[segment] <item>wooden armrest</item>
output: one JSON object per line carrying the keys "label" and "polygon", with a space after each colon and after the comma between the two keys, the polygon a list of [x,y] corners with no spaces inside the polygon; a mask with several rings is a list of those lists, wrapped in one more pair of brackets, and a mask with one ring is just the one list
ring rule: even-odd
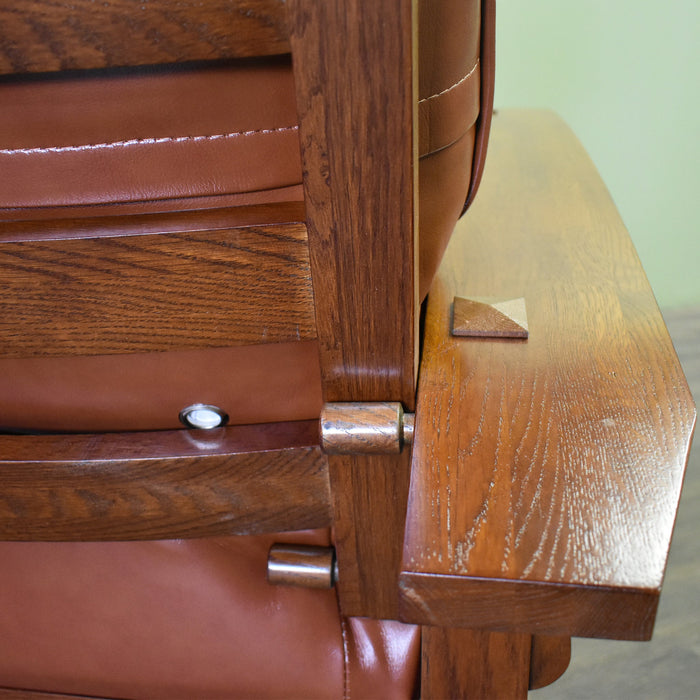
{"label": "wooden armrest", "polygon": [[302,421],[292,423],[229,427],[211,431],[187,430],[93,435],[0,436],[0,540],[70,541],[156,539],[256,533],[330,526],[331,517],[327,461],[318,444],[318,421]]}
{"label": "wooden armrest", "polygon": [[[579,143],[557,117],[544,112],[504,112],[495,117],[489,159],[480,197],[455,234],[429,299],[419,388],[410,494],[400,583],[402,620],[420,623],[559,635],[646,639],[651,635],[695,419],[695,408],[671,341],[629,237],[600,178]],[[455,296],[525,297],[529,329],[529,339],[459,338],[450,335],[452,300]]]}

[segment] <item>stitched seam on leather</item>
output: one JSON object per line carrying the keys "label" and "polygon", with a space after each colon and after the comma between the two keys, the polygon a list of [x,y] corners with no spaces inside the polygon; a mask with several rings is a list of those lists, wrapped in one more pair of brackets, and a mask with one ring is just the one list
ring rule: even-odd
{"label": "stitched seam on leather", "polygon": [[441,96],[453,90],[469,79],[476,71],[480,64],[480,60],[478,58],[476,62],[470,71],[462,78],[454,84],[447,88],[437,93],[425,98],[419,99],[419,104],[423,103]]}
{"label": "stitched seam on leather", "polygon": [[0,149],[0,155],[28,155],[48,153],[76,152],[117,148],[146,145],[154,145],[180,143],[189,143],[227,139],[263,134],[270,134],[296,131],[300,127],[294,126],[255,130],[203,136],[168,137],[126,140],[107,143],[90,144],[74,146],[41,147],[21,149]]}

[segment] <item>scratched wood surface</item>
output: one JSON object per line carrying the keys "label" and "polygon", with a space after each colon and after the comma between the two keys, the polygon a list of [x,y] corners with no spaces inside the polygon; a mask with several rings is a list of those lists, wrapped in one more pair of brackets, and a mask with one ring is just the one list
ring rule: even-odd
{"label": "scratched wood surface", "polygon": [[[700,597],[700,448],[700,441],[695,439],[689,460],[653,637],[649,644],[591,639],[574,639],[571,665],[563,677],[551,686],[537,691],[532,700],[589,700],[593,698],[652,700],[669,697],[679,700],[695,700],[700,686],[700,607],[696,604]],[[700,307],[662,311],[694,397],[700,397]]]}
{"label": "scratched wood surface", "polygon": [[140,540],[258,533],[324,527],[331,523],[330,500],[327,462],[319,447],[317,420],[294,423],[228,427],[213,431],[179,431],[61,436],[0,436],[0,540],[37,541]]}
{"label": "scratched wood surface", "polygon": [[[419,397],[412,478],[401,581],[402,612],[406,620],[550,634],[645,639],[651,635],[695,416],[691,396],[652,294],[626,232],[599,177],[577,141],[557,118],[547,113],[504,112],[495,117],[490,158],[479,198],[456,234],[430,298]],[[530,335],[527,341],[449,338],[450,304],[455,294],[526,297]]]}
{"label": "scratched wood surface", "polygon": [[173,2],[169,0],[73,0],[69,2],[56,2],[52,0],[1,0],[0,9],[0,74],[98,68],[227,58],[285,53],[289,51],[285,27],[284,0],[218,0]]}
{"label": "scratched wood surface", "polygon": [[[88,224],[78,221],[65,238],[0,240],[0,311],[3,321],[0,337],[0,357],[92,355],[240,345],[313,339],[316,334],[305,225],[297,223],[235,228],[220,227],[220,222],[208,222],[199,230],[167,230],[139,235],[116,235],[108,222],[106,235],[94,221],[95,229],[81,237],[73,237]],[[16,225],[4,237],[20,237]],[[146,231],[151,219],[144,217]]]}

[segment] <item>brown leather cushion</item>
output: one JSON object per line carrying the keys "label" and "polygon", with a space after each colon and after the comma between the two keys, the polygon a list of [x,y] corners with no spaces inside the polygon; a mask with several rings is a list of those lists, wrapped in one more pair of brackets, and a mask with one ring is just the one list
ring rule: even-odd
{"label": "brown leather cushion", "polygon": [[[8,80],[0,86],[3,108],[0,112],[0,163],[5,176],[0,192],[0,205],[9,219],[37,215],[31,209],[51,209],[63,216],[73,216],[72,207],[106,204],[150,203],[153,210],[177,211],[182,204],[177,200],[249,194],[260,191],[268,192],[301,183],[294,91],[289,60],[237,63],[216,67],[148,69],[77,75],[64,74]],[[240,197],[238,203],[251,203]]]}
{"label": "brown leather cushion", "polygon": [[127,543],[1,543],[0,592],[0,686],[104,697],[165,699],[216,698],[410,698],[415,684],[420,642],[419,629],[394,622],[339,618],[335,592],[268,585],[265,579],[267,552],[273,542],[328,544],[328,531],[187,541]]}
{"label": "brown leather cushion", "polygon": [[[0,82],[0,170],[5,174],[0,189],[0,219],[13,220],[69,217],[150,211],[164,212],[195,208],[263,203],[302,198],[297,119],[291,66],[286,58],[194,68],[147,69],[75,76],[63,74]],[[422,80],[425,93],[419,100],[419,144],[422,159],[430,158],[429,174],[420,166],[420,293],[424,297],[469,188],[480,91],[478,31],[467,38],[470,49],[438,77]]]}
{"label": "brown leather cushion", "polygon": [[[399,623],[339,618],[335,593],[275,588],[264,583],[264,562],[270,541],[328,542],[326,531],[298,535],[230,538],[176,542],[74,544],[0,543],[0,685],[57,692],[134,697],[325,697],[370,698],[412,697],[418,663],[420,630]],[[203,208],[299,200],[301,193],[290,66],[284,59],[272,62],[87,76],[66,75],[0,81],[0,240],[3,220],[33,220]],[[93,431],[177,427],[176,410],[195,401],[220,404],[240,423],[317,417],[321,403],[317,350],[313,342],[258,348],[111,357],[0,360],[0,426]],[[477,120],[481,92],[479,58],[480,0],[422,0],[420,4],[420,289],[425,295],[467,194],[474,191],[473,155],[482,164],[488,119]]]}
{"label": "brown leather cushion", "polygon": [[[262,61],[243,61],[215,66],[145,69],[95,74],[38,76],[0,81],[0,171],[0,219],[48,221],[52,219],[147,212],[164,212],[301,199],[302,191],[292,72],[288,57]],[[98,431],[178,428],[178,411],[194,403],[216,404],[228,413],[233,424],[317,418],[321,403],[320,376],[315,342],[212,350],[77,358],[4,359],[0,363],[0,429]],[[420,293],[425,295],[468,192],[479,104],[479,32],[472,26],[459,55],[436,56],[450,68],[423,80],[420,104]]]}

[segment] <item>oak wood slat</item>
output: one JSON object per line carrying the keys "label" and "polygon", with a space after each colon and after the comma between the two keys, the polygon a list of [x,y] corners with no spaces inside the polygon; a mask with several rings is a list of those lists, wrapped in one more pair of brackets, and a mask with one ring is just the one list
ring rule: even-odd
{"label": "oak wood slat", "polygon": [[[430,296],[416,420],[413,467],[401,581],[402,619],[424,623],[567,636],[648,639],[652,632],[695,416],[692,398],[660,314],[629,237],[600,178],[579,143],[556,117],[547,113],[501,112],[495,119],[489,159],[479,199],[454,236]],[[450,305],[455,294],[526,297],[530,333],[528,341],[451,338]]]}
{"label": "oak wood slat", "polygon": [[[323,393],[325,402],[368,401],[399,401],[408,412],[414,409],[417,356],[416,210],[417,144],[416,134],[417,78],[414,33],[416,6],[412,0],[317,2],[313,0],[289,0],[288,17],[295,72],[306,210],[321,359]],[[385,457],[330,456],[329,462],[339,574],[338,590],[343,614],[395,618],[398,612],[396,591],[401,552],[400,533],[403,529],[410,460],[404,455]]]}
{"label": "oak wood slat", "polygon": [[177,222],[171,217],[132,217],[130,233],[125,235],[125,219],[79,220],[73,222],[7,223],[0,238],[0,311],[3,321],[0,337],[0,358],[42,356],[96,355],[216,347],[313,339],[316,335],[306,233],[303,223],[292,223],[226,227],[224,214],[197,217],[192,214]]}
{"label": "oak wood slat", "polygon": [[67,541],[128,540],[199,537],[229,534],[247,534],[330,526],[331,521],[327,463],[318,445],[318,421],[304,421],[295,423],[232,427],[211,431],[174,431],[88,435],[33,436],[0,436],[0,540]]}
{"label": "oak wood slat", "polygon": [[285,31],[284,0],[217,0],[173,2],[169,0],[73,0],[69,3],[55,0],[7,0],[0,5],[0,74],[85,69],[219,59],[286,53],[290,50]]}

